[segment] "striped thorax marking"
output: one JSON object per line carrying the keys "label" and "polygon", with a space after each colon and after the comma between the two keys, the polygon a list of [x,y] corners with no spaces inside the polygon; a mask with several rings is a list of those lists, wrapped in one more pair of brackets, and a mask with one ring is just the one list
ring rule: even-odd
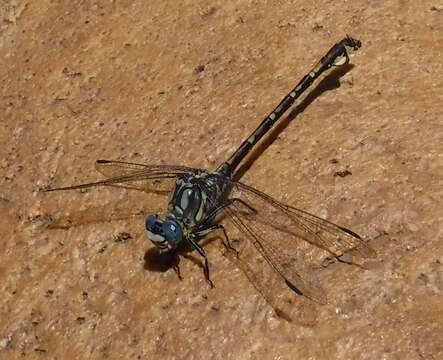
{"label": "striped thorax marking", "polygon": [[202,172],[192,176],[181,178],[177,180],[176,185],[169,202],[169,213],[188,227],[192,227],[204,221],[208,215],[220,201],[223,191],[220,184],[206,172]]}

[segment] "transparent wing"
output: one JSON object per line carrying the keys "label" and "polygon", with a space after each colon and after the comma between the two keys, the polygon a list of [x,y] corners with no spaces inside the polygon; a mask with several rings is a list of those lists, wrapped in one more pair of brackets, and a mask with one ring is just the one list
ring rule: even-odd
{"label": "transparent wing", "polygon": [[278,201],[270,196],[248,185],[238,182],[232,182],[234,189],[232,196],[240,198],[252,206],[258,212],[254,215],[247,218],[251,221],[257,222],[272,228],[275,231],[279,231],[296,240],[284,245],[290,248],[292,244],[298,243],[302,240],[328,252],[333,256],[338,257],[351,250],[359,256],[366,258],[372,258],[376,256],[375,251],[366,244],[359,235],[350,230],[304,211]]}
{"label": "transparent wing", "polygon": [[136,163],[112,160],[97,160],[95,164],[95,169],[107,178],[115,178],[127,176],[131,176],[139,174],[160,172],[161,173],[167,173],[180,174],[194,172],[198,171],[198,169],[183,166],[165,165],[151,165]]}
{"label": "transparent wing", "polygon": [[[227,214],[242,233],[248,236],[248,240],[252,243],[260,254],[268,263],[284,280],[291,289],[301,293],[308,298],[322,304],[327,303],[327,298],[322,288],[318,286],[312,276],[307,274],[302,275],[299,269],[305,260],[300,255],[300,248],[295,251],[290,251],[286,247],[283,249],[279,248],[279,242],[274,239],[264,238],[265,232],[257,226],[250,226],[248,217],[253,215],[240,216],[239,213],[244,213],[244,209],[239,209],[237,204],[233,208],[227,209]],[[249,261],[239,253],[240,261]],[[266,293],[264,289],[259,292]]]}
{"label": "transparent wing", "polygon": [[118,221],[135,219],[141,223],[148,212],[152,212],[152,208],[146,209],[132,206],[133,202],[128,205],[119,203],[108,204],[90,207],[82,210],[74,210],[63,213],[65,214],[50,215],[50,220],[46,227],[50,229],[68,229],[74,227],[113,221]]}
{"label": "transparent wing", "polygon": [[108,179],[89,183],[49,189],[45,191],[54,191],[80,189],[88,188],[98,186],[114,186],[140,190],[144,191],[155,190],[162,192],[164,191],[162,184],[169,179],[175,180],[179,176],[200,171],[200,170],[182,166],[160,165],[147,165],[120,161],[104,160],[99,160],[94,164],[97,170]]}
{"label": "transparent wing", "polygon": [[307,297],[295,297],[293,291],[288,287],[284,281],[281,281],[281,276],[277,273],[269,266],[267,266],[267,261],[260,256],[258,257],[254,247],[250,245],[250,249],[244,249],[239,253],[229,250],[224,247],[220,247],[223,253],[230,263],[242,272],[257,291],[263,298],[274,310],[279,317],[306,327],[313,327],[317,322],[318,311],[314,302],[309,301]]}
{"label": "transparent wing", "polygon": [[[175,180],[182,175],[198,172],[200,170],[182,166],[156,165],[149,165],[119,161],[105,160],[98,160],[95,164],[95,169],[107,179],[94,182],[51,189],[45,191],[53,191],[82,189],[99,186],[104,186],[119,187],[127,189],[133,189],[156,194],[164,195],[172,190]],[[89,207],[83,210],[74,210],[65,215],[52,217],[48,227],[58,229],[67,229],[72,227],[102,222],[123,220],[137,217],[141,219],[148,213],[161,213],[166,204],[162,201],[156,200],[150,196],[147,209],[139,207],[140,199],[131,195],[128,193],[124,198],[117,202],[112,204]]]}
{"label": "transparent wing", "polygon": [[[375,257],[375,253],[357,234],[345,228],[293,207],[280,202],[265,194],[245,184],[221,177],[220,181],[223,181],[231,186],[230,199],[238,199],[242,201],[235,201],[226,211],[227,216],[240,232],[240,237],[245,237],[273,269],[284,281],[292,289],[319,303],[326,303],[327,299],[325,293],[316,280],[315,273],[320,267],[321,260],[330,255],[338,257],[350,251],[361,257]],[[243,257],[241,261],[248,262],[247,257]]]}

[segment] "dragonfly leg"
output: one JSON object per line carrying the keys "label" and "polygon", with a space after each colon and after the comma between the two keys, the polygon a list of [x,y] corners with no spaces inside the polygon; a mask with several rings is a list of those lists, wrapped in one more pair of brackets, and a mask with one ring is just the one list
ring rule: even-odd
{"label": "dragonfly leg", "polygon": [[202,247],[193,239],[191,238],[186,239],[188,240],[190,244],[204,259],[204,273],[205,277],[211,288],[215,287],[214,286],[214,285],[210,278],[209,273],[209,264],[208,259],[206,253]]}
{"label": "dragonfly leg", "polygon": [[172,254],[171,254],[173,258],[172,263],[172,268],[176,274],[179,280],[183,280],[183,278],[181,275],[179,264],[179,257],[178,252],[177,250],[173,250]]}
{"label": "dragonfly leg", "polygon": [[242,204],[250,213],[248,214],[257,214],[257,210],[243,200],[239,198],[230,198],[223,204],[214,210],[206,217],[206,221],[203,221],[201,225],[201,230],[197,230],[195,234],[199,237],[203,237],[209,233],[216,230],[222,230],[224,235],[224,239],[222,242],[226,250],[235,252],[237,256],[239,253],[237,249],[232,246],[226,231],[223,225],[219,224],[212,224],[208,226],[207,224],[212,221],[215,217],[226,209],[237,203]]}
{"label": "dragonfly leg", "polygon": [[209,227],[205,229],[201,232],[196,234],[201,235],[205,235],[211,232],[218,230],[222,230],[224,237],[222,241],[223,246],[225,247],[227,251],[232,251],[236,253],[238,256],[238,250],[232,246],[232,245],[225,229],[223,225],[219,224],[214,224]]}

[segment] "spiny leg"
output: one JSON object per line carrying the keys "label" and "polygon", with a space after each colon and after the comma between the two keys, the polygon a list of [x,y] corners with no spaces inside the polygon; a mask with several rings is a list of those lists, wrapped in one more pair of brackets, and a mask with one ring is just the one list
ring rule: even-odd
{"label": "spiny leg", "polygon": [[[218,230],[222,230],[224,237],[225,241],[222,241],[223,244],[227,250],[227,251],[231,251],[238,255],[238,251],[232,246],[226,231],[223,225],[219,224],[214,224],[194,234],[198,237],[201,238],[205,236],[211,232]],[[193,238],[188,238],[188,240],[191,245],[204,259],[204,274],[206,279],[211,287],[212,288],[215,286],[210,278],[209,266],[209,262],[205,251]],[[236,199],[243,203],[246,206],[256,212],[256,211],[242,200]]]}
{"label": "spiny leg", "polygon": [[214,224],[209,227],[205,229],[198,233],[198,236],[204,236],[211,232],[218,230],[222,230],[224,236],[224,240],[222,240],[222,243],[224,247],[225,247],[227,251],[232,251],[236,253],[238,256],[238,251],[232,246],[229,238],[225,229],[223,225],[219,224]]}
{"label": "spiny leg", "polygon": [[224,235],[224,239],[223,244],[227,250],[234,251],[238,256],[238,251],[232,246],[226,231],[223,225],[217,224],[213,224],[207,225],[211,221],[219,214],[236,203],[243,205],[246,209],[250,211],[250,214],[257,214],[257,210],[243,200],[239,198],[230,198],[223,204],[211,212],[202,223],[200,230],[197,230],[196,235],[199,237],[203,237],[213,231],[218,230],[222,230]]}
{"label": "spiny leg", "polygon": [[202,247],[193,239],[192,238],[188,238],[187,240],[190,244],[204,259],[204,272],[205,278],[209,284],[212,289],[214,285],[210,278],[209,273],[209,264],[208,259],[206,253]]}
{"label": "spiny leg", "polygon": [[234,251],[238,255],[237,249],[232,246],[227,233],[223,225],[219,224],[208,224],[213,219],[219,214],[233,205],[237,203],[243,205],[246,209],[250,211],[250,214],[257,214],[257,210],[255,209],[245,201],[239,198],[230,198],[223,204],[209,213],[205,220],[201,223],[200,229],[197,229],[196,234],[199,237],[203,237],[212,232],[218,230],[223,230],[224,240],[226,241],[222,241],[224,247],[229,251]]}
{"label": "spiny leg", "polygon": [[183,278],[181,275],[181,273],[179,263],[180,260],[177,249],[176,249],[171,252],[172,259],[172,268],[180,281],[184,279]]}

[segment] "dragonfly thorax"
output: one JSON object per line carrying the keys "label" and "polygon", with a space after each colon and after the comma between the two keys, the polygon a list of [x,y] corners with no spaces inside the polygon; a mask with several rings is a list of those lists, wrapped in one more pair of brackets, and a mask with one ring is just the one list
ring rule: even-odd
{"label": "dragonfly thorax", "polygon": [[215,181],[209,174],[201,173],[194,176],[179,179],[171,195],[168,208],[169,213],[177,219],[180,219],[187,227],[192,228],[208,219],[208,216],[218,204],[222,193],[221,185]]}
{"label": "dragonfly thorax", "polygon": [[193,233],[195,230],[200,229],[200,225],[208,224],[212,221],[214,210],[220,205],[219,202],[223,192],[223,186],[207,173],[203,172],[200,173],[182,177],[177,180],[169,201],[168,214],[165,220],[160,219],[158,215],[149,215],[146,220],[146,228],[149,240],[158,247],[166,249],[174,249],[186,237]]}

